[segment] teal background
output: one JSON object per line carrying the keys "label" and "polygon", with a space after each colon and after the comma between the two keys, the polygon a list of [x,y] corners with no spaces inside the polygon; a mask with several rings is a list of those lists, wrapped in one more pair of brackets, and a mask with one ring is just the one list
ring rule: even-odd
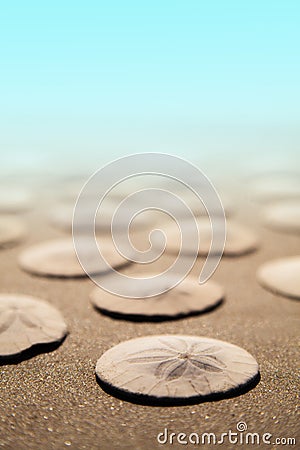
{"label": "teal background", "polygon": [[244,161],[263,156],[266,161],[299,161],[300,65],[300,2],[288,0],[216,1],[166,0],[136,1],[54,1],[49,2],[31,1],[2,2],[0,16],[0,140],[2,168],[57,167],[68,160],[68,167],[85,165],[96,168],[100,163],[128,153],[151,151],[161,151],[181,155],[194,160],[217,157],[231,164],[237,159]]}

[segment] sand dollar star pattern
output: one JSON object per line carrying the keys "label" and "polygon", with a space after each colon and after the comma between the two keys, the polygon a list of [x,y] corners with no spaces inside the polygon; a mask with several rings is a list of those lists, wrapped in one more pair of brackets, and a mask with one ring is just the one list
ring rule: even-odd
{"label": "sand dollar star pattern", "polygon": [[258,375],[258,365],[254,359],[249,353],[235,345],[209,338],[192,336],[162,335],[134,339],[120,344],[107,351],[98,361],[96,371],[99,378],[107,384],[133,395],[141,395],[159,398],[165,397],[176,398],[204,397],[215,394],[221,394],[246,385]]}
{"label": "sand dollar star pattern", "polygon": [[67,332],[67,327],[59,311],[51,305],[40,299],[29,296],[14,294],[0,294],[0,357],[4,357],[16,355],[36,344],[43,344],[57,342],[63,339]]}

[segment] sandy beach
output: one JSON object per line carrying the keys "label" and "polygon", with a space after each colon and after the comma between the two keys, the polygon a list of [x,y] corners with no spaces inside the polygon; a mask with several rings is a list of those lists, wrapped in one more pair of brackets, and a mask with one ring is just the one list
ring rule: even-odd
{"label": "sandy beach", "polygon": [[[68,325],[69,334],[58,348],[14,364],[5,364],[1,366],[0,447],[7,449],[61,449],[69,447],[76,449],[145,449],[182,447],[177,442],[170,443],[169,433],[213,433],[218,437],[223,433],[236,432],[238,422],[244,422],[249,433],[270,433],[272,446],[263,443],[251,445],[251,448],[282,448],[274,442],[278,438],[297,438],[297,394],[299,387],[297,376],[297,333],[299,329],[299,305],[297,301],[274,295],[262,288],[256,281],[256,270],[261,263],[274,258],[299,254],[300,248],[298,236],[279,233],[264,228],[259,221],[257,205],[240,201],[235,207],[235,218],[255,230],[262,244],[258,251],[239,257],[224,257],[212,279],[223,286],[227,295],[222,305],[209,313],[179,320],[153,323],[118,320],[101,314],[91,306],[89,295],[94,285],[88,278],[76,279],[52,279],[30,275],[19,268],[17,260],[20,252],[31,244],[66,235],[50,225],[46,214],[37,207],[31,212],[19,214],[26,222],[29,230],[28,238],[20,245],[0,251],[1,291],[27,294],[43,298],[61,311]],[[120,342],[134,337],[166,333],[204,336],[231,342],[250,352],[260,365],[260,382],[245,394],[231,398],[185,406],[158,407],[136,404],[116,398],[103,391],[96,381],[95,372],[96,362],[103,352]],[[166,433],[165,428],[168,434],[166,444],[159,444],[157,440],[158,433]],[[200,257],[192,271],[196,277],[204,260]],[[201,448],[211,448],[207,442]],[[235,448],[232,443],[225,448]]]}

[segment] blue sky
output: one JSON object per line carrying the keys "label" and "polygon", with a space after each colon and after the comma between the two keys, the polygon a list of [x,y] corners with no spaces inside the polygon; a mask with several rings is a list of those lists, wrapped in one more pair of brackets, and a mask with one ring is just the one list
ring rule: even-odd
{"label": "blue sky", "polygon": [[198,134],[207,135],[219,133],[221,140],[214,143],[216,147],[226,140],[229,147],[231,137],[240,133],[242,139],[245,130],[265,129],[271,135],[277,135],[281,129],[294,131],[299,127],[300,107],[300,26],[300,2],[288,0],[216,1],[165,0],[139,1],[61,1],[41,2],[28,0],[6,2],[1,5],[0,24],[0,93],[1,147],[14,155],[32,155],[56,152],[103,152],[107,149],[116,155],[132,151],[164,150],[169,152],[186,143],[196,151],[199,144]]}

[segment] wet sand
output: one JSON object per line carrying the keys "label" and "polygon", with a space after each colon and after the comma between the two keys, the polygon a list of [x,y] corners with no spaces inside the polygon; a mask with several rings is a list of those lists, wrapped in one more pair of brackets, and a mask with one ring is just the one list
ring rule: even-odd
{"label": "wet sand", "polygon": [[[157,435],[167,428],[170,433],[214,433],[218,436],[231,430],[235,433],[238,422],[244,421],[250,433],[271,433],[270,443],[274,443],[276,438],[297,438],[297,394],[299,387],[297,373],[298,361],[297,336],[299,329],[299,302],[273,294],[263,289],[256,281],[256,270],[261,263],[274,258],[300,254],[300,237],[272,231],[264,228],[257,219],[255,205],[242,209],[233,217],[256,230],[261,242],[261,248],[256,252],[237,258],[224,258],[212,279],[220,283],[225,288],[226,296],[223,305],[208,313],[176,321],[145,323],[117,320],[101,314],[94,309],[89,300],[89,295],[94,286],[90,279],[50,279],[31,275],[18,268],[17,258],[22,250],[31,244],[66,235],[52,227],[46,217],[37,211],[20,214],[29,226],[29,235],[24,244],[0,251],[0,269],[1,291],[39,296],[57,307],[63,314],[70,332],[62,345],[50,352],[40,354],[16,364],[6,364],[1,367],[0,446],[6,449],[122,449],[158,449]],[[260,364],[261,379],[255,388],[237,397],[186,406],[163,407],[139,405],[115,398],[104,392],[95,380],[95,362],[105,350],[122,341],[139,336],[163,333],[193,334],[224,340],[242,347],[253,355]],[[281,446],[260,444],[249,448],[281,448]],[[192,272],[197,275],[204,260],[200,258]],[[179,444],[165,444],[165,448],[181,448]],[[234,444],[226,443],[223,448],[235,448]],[[201,448],[212,448],[206,444]]]}

